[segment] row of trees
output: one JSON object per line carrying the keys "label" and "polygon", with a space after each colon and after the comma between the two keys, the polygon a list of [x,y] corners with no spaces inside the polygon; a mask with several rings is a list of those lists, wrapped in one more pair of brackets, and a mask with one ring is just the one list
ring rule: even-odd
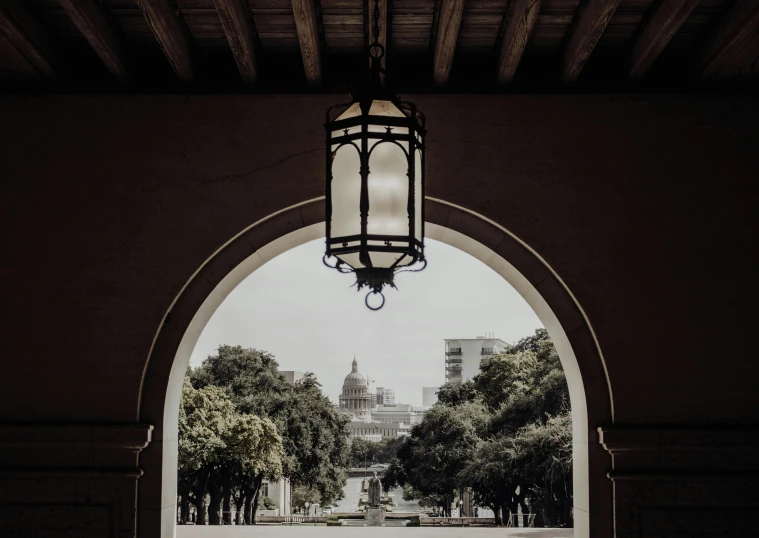
{"label": "row of trees", "polygon": [[342,495],[349,455],[347,419],[336,411],[311,373],[293,385],[278,372],[278,364],[268,352],[236,346],[222,346],[196,370],[190,369],[184,385],[179,420],[179,460],[178,489],[181,523],[188,522],[190,502],[196,506],[197,524],[204,524],[206,498],[209,524],[231,524],[231,507],[235,506],[238,524],[254,524],[263,480],[287,477],[296,491],[308,492],[309,503],[316,499],[323,505],[331,504]]}
{"label": "row of trees", "polygon": [[359,438],[352,439],[350,450],[350,463],[352,467],[362,467],[366,464],[373,463],[384,463],[389,464],[396,458],[398,449],[403,439],[401,438],[386,438],[378,442],[374,442]]}
{"label": "row of trees", "polygon": [[406,499],[417,499],[425,506],[441,506],[450,516],[450,507],[462,488],[472,488],[476,504],[492,508],[498,524],[517,513],[520,506],[523,514],[535,513],[537,526],[571,526],[572,487],[571,418],[567,384],[557,353],[545,330],[539,328],[533,336],[523,339],[504,353],[491,359],[474,379],[461,384],[446,384],[438,393],[439,402],[426,413],[422,422],[412,428],[411,433],[398,447],[397,455],[383,479],[385,488],[403,485]]}

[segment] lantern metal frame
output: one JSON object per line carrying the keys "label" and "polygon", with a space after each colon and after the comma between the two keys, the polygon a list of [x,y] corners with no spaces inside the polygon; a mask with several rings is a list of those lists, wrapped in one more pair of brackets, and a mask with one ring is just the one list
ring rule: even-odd
{"label": "lantern metal frame", "polygon": [[[395,288],[394,277],[398,272],[423,270],[427,263],[424,254],[424,237],[425,147],[426,127],[425,118],[413,103],[400,100],[385,84],[385,72],[381,65],[384,49],[377,39],[378,29],[375,23],[375,42],[369,46],[370,68],[367,75],[360,78],[354,86],[351,102],[333,106],[327,111],[325,127],[326,165],[326,252],[323,260],[325,265],[342,273],[355,273],[357,290],[366,287],[370,290],[365,299],[366,306],[372,310],[380,310],[386,301],[381,289],[387,285]],[[408,235],[377,235],[367,233],[371,201],[369,195],[369,160],[373,150],[385,142],[394,143],[402,149],[406,157],[408,181]],[[346,145],[353,145],[360,156],[360,197],[359,202],[360,234],[333,238],[331,233],[332,207],[332,164],[338,150]],[[370,256],[372,252],[402,254],[390,268],[374,268]],[[370,115],[373,101],[390,101],[404,116]],[[420,196],[420,239],[416,238],[416,181],[419,174]],[[362,268],[355,268],[341,260],[338,255],[358,253]],[[336,119],[345,111],[358,102],[361,114],[340,120]],[[380,294],[382,301],[379,306],[371,306],[368,298],[373,294]],[[420,170],[416,170],[416,153],[420,151]],[[385,132],[370,130],[370,126],[381,126]],[[331,266],[326,260],[334,256],[338,260]],[[392,131],[396,128],[407,129],[407,133]],[[408,268],[418,263],[422,265],[416,269]],[[361,129],[350,132],[355,126]],[[402,143],[409,145],[407,150]]]}

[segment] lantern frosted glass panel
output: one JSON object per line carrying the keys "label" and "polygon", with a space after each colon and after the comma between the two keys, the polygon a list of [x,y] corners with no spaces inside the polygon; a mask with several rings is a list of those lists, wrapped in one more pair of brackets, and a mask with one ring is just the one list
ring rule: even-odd
{"label": "lantern frosted glass panel", "polygon": [[[372,235],[395,236],[406,240],[409,234],[408,201],[409,194],[407,173],[408,169],[406,153],[396,144],[389,142],[377,144],[373,149],[369,159],[368,189],[369,201],[369,211],[367,223],[367,234]],[[380,253],[374,252],[370,254],[373,267],[389,268],[400,258],[405,256],[401,253]]]}
{"label": "lantern frosted glass panel", "polygon": [[369,111],[369,115],[374,116],[385,116],[405,118],[405,116],[401,110],[394,104],[390,101],[384,100],[374,100],[371,105]]}
{"label": "lantern frosted glass panel", "polygon": [[415,168],[414,191],[415,222],[414,223],[415,239],[421,242],[422,238],[423,221],[422,220],[423,213],[422,184],[423,175],[422,162],[422,154],[420,149],[415,150]]}
{"label": "lantern frosted glass panel", "polygon": [[[360,168],[360,157],[357,148],[349,143],[339,148],[336,153],[332,165],[332,180],[330,186],[332,205],[332,211],[330,225],[330,235],[335,238],[360,235],[361,231],[360,204],[361,183]],[[344,254],[341,258],[350,263]],[[356,260],[350,259],[355,263],[358,259],[356,254]]]}

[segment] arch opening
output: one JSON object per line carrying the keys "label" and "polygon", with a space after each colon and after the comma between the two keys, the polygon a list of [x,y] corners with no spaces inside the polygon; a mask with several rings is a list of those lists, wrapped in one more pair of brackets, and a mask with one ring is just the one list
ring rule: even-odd
{"label": "arch opening", "polygon": [[[553,270],[521,241],[500,226],[472,212],[441,201],[427,198],[426,236],[461,250],[488,266],[503,278],[522,296],[538,317],[556,346],[568,384],[572,414],[573,441],[574,537],[581,538],[612,535],[611,486],[604,473],[610,468],[607,454],[596,444],[596,426],[613,422],[612,396],[601,354],[589,323],[576,300]],[[140,537],[167,538],[175,536],[178,415],[182,383],[193,349],[204,328],[216,310],[237,285],[266,262],[287,251],[312,240],[324,238],[324,222],[317,211],[323,199],[316,199],[291,207],[254,224],[218,249],[181,289],[156,336],[142,384],[140,417],[142,421],[155,425],[154,440],[141,456],[141,466],[146,474],[139,481],[138,526]],[[306,210],[316,210],[312,224],[305,221]]]}

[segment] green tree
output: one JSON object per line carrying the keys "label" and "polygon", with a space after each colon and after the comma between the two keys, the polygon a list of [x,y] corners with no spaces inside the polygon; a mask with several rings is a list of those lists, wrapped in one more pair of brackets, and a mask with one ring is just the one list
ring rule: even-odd
{"label": "green tree", "polygon": [[[205,523],[204,500],[209,492],[209,524],[219,524],[222,499],[225,522],[230,523],[231,505],[229,501],[235,488],[242,493],[241,497],[250,502],[257,492],[263,478],[279,478],[282,470],[281,459],[283,455],[282,441],[273,422],[253,415],[236,413],[234,404],[220,388],[211,385],[195,390],[187,377],[184,383],[179,418],[179,490],[182,522],[187,522],[190,498],[195,502],[199,525]],[[238,512],[243,503],[238,503]]]}
{"label": "green tree", "polygon": [[374,455],[374,443],[362,438],[357,437],[350,441],[350,461],[352,467],[363,467],[366,462],[371,462]]}
{"label": "green tree", "polygon": [[[320,494],[323,505],[330,504],[341,495],[346,478],[345,469],[348,465],[349,448],[348,443],[347,419],[336,411],[311,373],[293,385],[287,382],[278,371],[278,365],[273,356],[263,351],[235,346],[219,346],[216,355],[210,356],[191,375],[193,385],[198,388],[211,385],[221,387],[234,403],[238,411],[268,418],[276,425],[281,436],[283,449],[282,472],[294,486],[303,485],[315,488]],[[246,506],[252,507],[245,515],[246,523],[254,524],[257,499],[246,499]]]}
{"label": "green tree", "polygon": [[537,523],[541,525],[546,518],[551,526],[571,526],[572,488],[572,431],[571,414],[565,413],[556,417],[551,417],[543,424],[531,424],[520,430],[514,439],[514,467],[518,469],[528,487],[533,512],[541,516]]}
{"label": "green tree", "polygon": [[[530,509],[554,525],[571,525],[571,418],[568,388],[557,352],[544,329],[537,329],[534,335],[524,338],[484,364],[480,373],[470,381],[442,386],[438,394],[438,403],[426,414],[422,423],[413,428],[411,437],[397,449],[397,457],[382,480],[387,487],[402,484],[406,495],[438,502],[449,510],[451,492],[458,488],[472,487],[477,503],[490,507],[505,520],[521,506],[524,514]],[[477,407],[485,418],[475,421],[480,425],[469,432],[462,430],[457,411]]]}
{"label": "green tree", "polygon": [[292,501],[292,506],[298,511],[305,513],[306,509],[305,503],[308,502],[310,506],[316,503],[319,503],[321,498],[319,491],[314,488],[305,485],[301,485],[293,488],[291,497]]}
{"label": "green tree", "polygon": [[180,513],[181,521],[186,523],[189,518],[189,502],[196,504],[197,524],[205,524],[204,500],[208,481],[212,470],[219,464],[226,445],[224,438],[226,429],[235,412],[233,404],[219,388],[210,386],[199,390],[194,389],[190,383],[189,378],[185,378],[179,412],[178,433],[178,491],[180,498]]}
{"label": "green tree", "polygon": [[259,496],[258,507],[259,509],[272,510],[276,508],[276,504],[274,500],[267,496]]}
{"label": "green tree", "polygon": [[410,438],[398,448],[398,461],[392,465],[385,477],[385,486],[389,488],[395,486],[393,482],[407,484],[420,496],[438,499],[446,514],[450,516],[450,508],[456,492],[459,487],[458,474],[473,457],[473,452],[480,440],[480,436],[486,429],[489,423],[489,416],[486,408],[480,402],[468,402],[458,406],[436,405],[426,413],[423,421],[412,428]]}
{"label": "green tree", "polygon": [[[237,524],[241,524],[240,518],[241,512],[245,514],[248,524],[255,522],[255,512],[258,506],[253,506],[253,502],[258,498],[263,479],[275,480],[281,478],[283,453],[282,439],[272,421],[267,418],[261,418],[254,415],[235,415],[225,433],[224,438],[227,446],[221,464],[212,475],[213,488],[209,488],[212,498],[220,499],[223,503],[223,515],[225,524],[231,524],[231,502],[234,497],[237,510]],[[211,502],[214,512],[218,506]]]}

